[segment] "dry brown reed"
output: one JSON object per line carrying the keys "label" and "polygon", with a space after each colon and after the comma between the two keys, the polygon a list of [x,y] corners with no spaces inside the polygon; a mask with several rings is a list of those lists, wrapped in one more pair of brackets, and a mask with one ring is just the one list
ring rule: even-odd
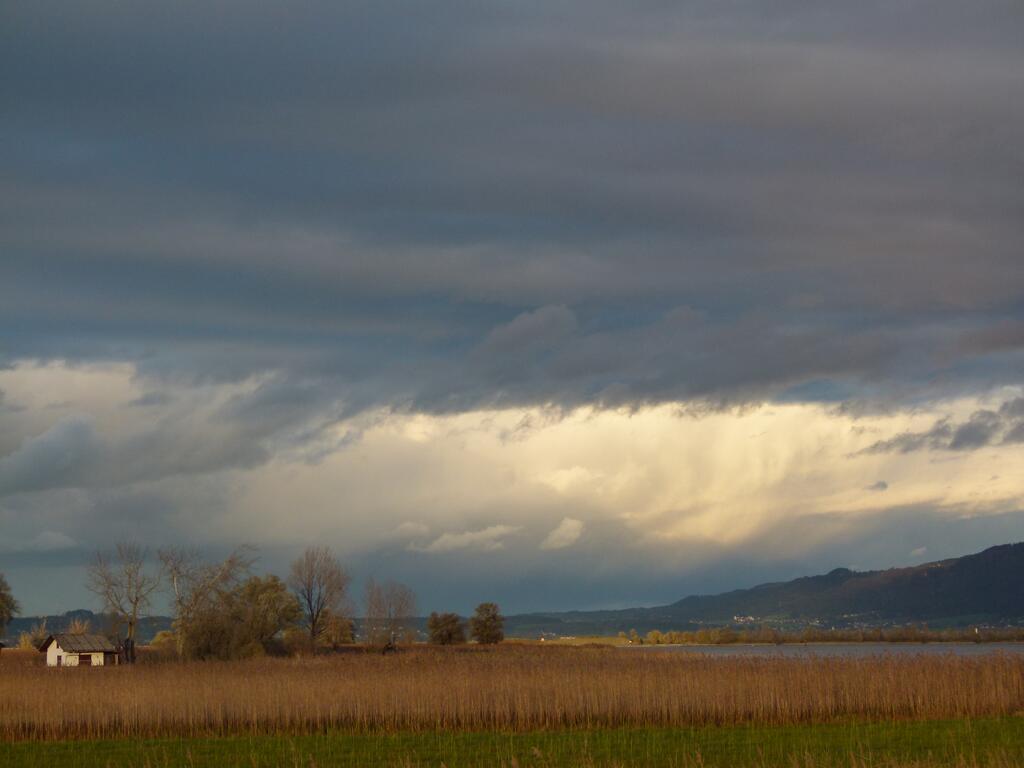
{"label": "dry brown reed", "polygon": [[895,656],[871,658],[728,658],[587,648],[507,647],[492,649],[417,649],[390,656],[356,653],[304,659],[267,659],[239,662],[166,663],[114,668],[48,669],[6,652],[0,661],[0,740],[222,735],[234,733],[308,733],[334,729],[369,730],[515,730],[633,726],[685,726],[746,723],[789,724],[855,719],[925,719],[998,716],[1024,712],[1024,657],[998,654],[969,658],[950,656]]}

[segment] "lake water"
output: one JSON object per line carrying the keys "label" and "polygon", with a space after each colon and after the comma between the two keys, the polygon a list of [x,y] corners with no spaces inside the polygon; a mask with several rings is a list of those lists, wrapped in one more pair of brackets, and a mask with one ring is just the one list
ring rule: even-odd
{"label": "lake water", "polygon": [[623,649],[629,652],[666,653],[684,653],[726,657],[745,656],[770,657],[865,657],[885,655],[935,655],[980,656],[997,653],[1024,654],[1024,643],[818,643],[771,645],[685,645],[627,646]]}

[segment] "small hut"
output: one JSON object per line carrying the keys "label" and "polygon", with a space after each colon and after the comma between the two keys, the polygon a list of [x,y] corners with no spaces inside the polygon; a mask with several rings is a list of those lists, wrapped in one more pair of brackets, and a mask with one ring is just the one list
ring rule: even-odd
{"label": "small hut", "polygon": [[107,638],[101,635],[87,634],[53,634],[48,637],[38,649],[46,654],[47,666],[53,667],[70,666],[110,666],[118,663],[118,651],[115,645]]}

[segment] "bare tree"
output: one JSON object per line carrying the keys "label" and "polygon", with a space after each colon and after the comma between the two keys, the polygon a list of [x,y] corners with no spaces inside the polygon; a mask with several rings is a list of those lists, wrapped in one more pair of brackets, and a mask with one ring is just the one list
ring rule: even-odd
{"label": "bare tree", "polygon": [[176,620],[180,617],[186,598],[186,592],[196,570],[200,564],[198,553],[193,550],[180,547],[171,547],[158,550],[158,554],[166,584],[170,594],[174,616]]}
{"label": "bare tree", "polygon": [[97,552],[94,562],[89,566],[87,587],[103,601],[104,609],[127,627],[128,648],[133,647],[138,623],[150,606],[151,596],[160,584],[160,574],[147,569],[146,562],[148,551],[137,544],[129,542],[118,542],[113,555]]}
{"label": "bare tree", "polygon": [[188,637],[197,615],[224,595],[236,589],[248,575],[255,559],[253,548],[243,546],[234,550],[220,563],[204,563],[195,550],[180,548],[162,548],[158,554],[161,562],[165,581],[170,594],[174,616],[175,641],[178,654],[183,656]]}
{"label": "bare tree", "polygon": [[366,614],[364,632],[368,643],[375,645],[382,645],[397,641],[410,642],[414,639],[415,631],[412,621],[416,608],[416,600],[414,592],[406,585],[392,581],[379,584],[371,578],[366,584]]}
{"label": "bare tree", "polygon": [[310,547],[292,563],[288,583],[302,606],[311,644],[318,642],[327,630],[331,618],[341,619],[345,618],[349,576],[337,561],[328,547]]}

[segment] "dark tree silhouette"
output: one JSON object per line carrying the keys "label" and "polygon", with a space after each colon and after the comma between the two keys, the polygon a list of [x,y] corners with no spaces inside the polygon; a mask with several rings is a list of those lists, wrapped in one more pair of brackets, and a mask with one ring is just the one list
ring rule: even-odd
{"label": "dark tree silhouette", "polygon": [[20,606],[18,601],[14,598],[10,587],[3,574],[0,574],[0,636],[2,636],[7,625],[14,616],[20,612]]}
{"label": "dark tree silhouette", "polygon": [[427,627],[431,643],[441,645],[461,644],[466,642],[465,629],[463,622],[456,613],[439,613],[434,612],[428,618]]}
{"label": "dark tree silhouette", "polygon": [[496,644],[501,642],[504,638],[503,628],[504,618],[500,613],[497,604],[488,602],[478,605],[474,615],[470,620],[471,633],[474,639],[481,644]]}

